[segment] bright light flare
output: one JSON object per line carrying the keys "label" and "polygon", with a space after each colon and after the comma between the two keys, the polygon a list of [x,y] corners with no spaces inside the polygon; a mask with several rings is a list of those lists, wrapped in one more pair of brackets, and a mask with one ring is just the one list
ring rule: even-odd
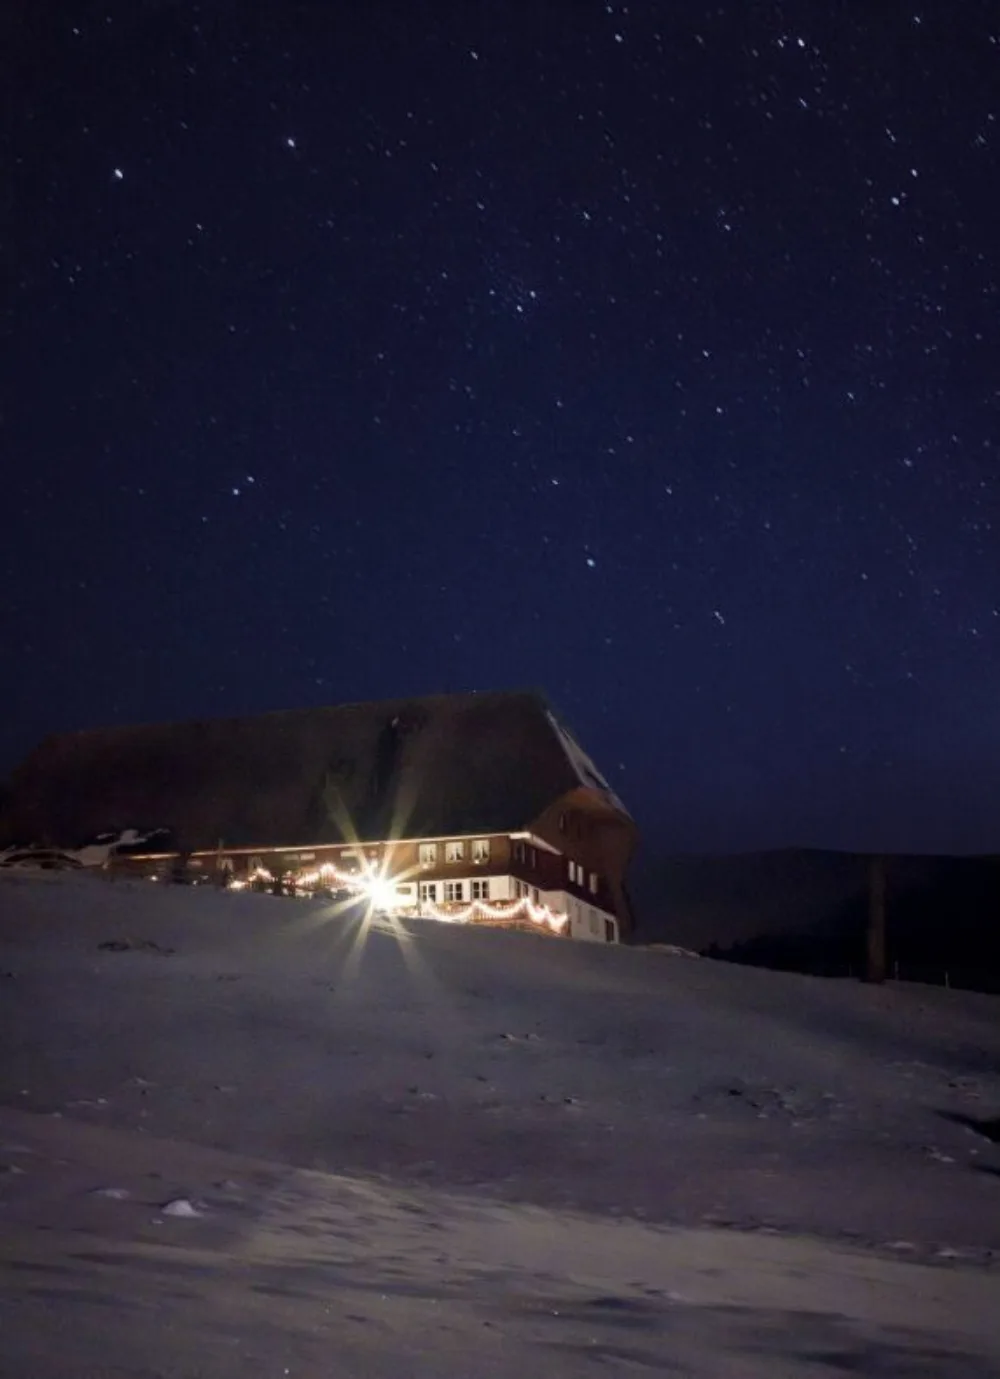
{"label": "bright light flare", "polygon": [[398,894],[395,886],[392,881],[379,874],[375,874],[366,881],[364,888],[364,892],[373,910],[390,912],[398,907]]}

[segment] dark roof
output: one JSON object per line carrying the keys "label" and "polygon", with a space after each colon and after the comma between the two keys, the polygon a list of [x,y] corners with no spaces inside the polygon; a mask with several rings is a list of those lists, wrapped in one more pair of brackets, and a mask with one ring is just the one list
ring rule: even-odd
{"label": "dark roof", "polygon": [[523,829],[556,800],[583,785],[602,794],[613,808],[623,808],[552,715],[540,694],[518,692],[436,696],[287,711],[242,718],[102,729],[52,736],[43,741],[14,774],[4,832],[8,839],[74,847],[98,833],[125,828],[169,828],[178,847],[191,851],[227,846],[300,846],[331,841],[499,832]]}

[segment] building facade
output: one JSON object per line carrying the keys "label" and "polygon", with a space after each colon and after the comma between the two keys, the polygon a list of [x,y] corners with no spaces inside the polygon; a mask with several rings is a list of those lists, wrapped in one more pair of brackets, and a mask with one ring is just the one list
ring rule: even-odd
{"label": "building facade", "polygon": [[99,834],[129,828],[151,841],[109,853],[107,867],[125,874],[194,880],[366,901],[379,910],[455,922],[517,927],[593,942],[619,942],[633,927],[625,874],[636,840],[635,826],[623,804],[569,731],[536,693],[445,696],[269,714],[246,719],[102,730],[50,738],[15,773],[4,829],[9,842],[80,848]]}

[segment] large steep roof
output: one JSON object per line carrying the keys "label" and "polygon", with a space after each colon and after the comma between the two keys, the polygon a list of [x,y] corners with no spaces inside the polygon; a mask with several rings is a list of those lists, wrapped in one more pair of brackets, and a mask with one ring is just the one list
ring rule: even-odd
{"label": "large steep roof", "polygon": [[14,774],[4,832],[9,840],[75,846],[101,832],[132,827],[170,829],[177,846],[190,851],[226,846],[300,846],[356,838],[360,840],[511,831],[523,828],[561,797],[583,786],[604,796],[609,809],[623,810],[598,772],[585,780],[579,754],[538,693],[514,692],[435,696],[286,711],[250,717],[91,730],[47,737]]}

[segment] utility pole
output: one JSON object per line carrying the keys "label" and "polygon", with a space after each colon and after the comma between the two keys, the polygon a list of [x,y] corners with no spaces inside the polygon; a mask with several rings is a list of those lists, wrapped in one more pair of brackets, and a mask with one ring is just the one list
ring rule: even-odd
{"label": "utility pole", "polygon": [[868,867],[868,920],[867,927],[866,980],[872,983],[883,983],[887,974],[886,899],[886,869],[884,856],[877,855],[870,857]]}

